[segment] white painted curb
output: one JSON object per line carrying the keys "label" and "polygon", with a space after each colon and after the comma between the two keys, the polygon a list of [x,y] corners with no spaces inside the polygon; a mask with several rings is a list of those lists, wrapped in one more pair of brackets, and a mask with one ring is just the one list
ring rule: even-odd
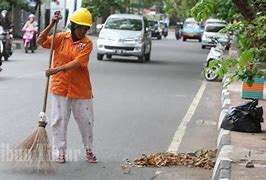
{"label": "white painted curb", "polygon": [[218,132],[221,128],[221,125],[223,120],[226,115],[227,113],[228,115],[229,110],[227,109],[222,109],[222,110],[220,114],[217,128]]}

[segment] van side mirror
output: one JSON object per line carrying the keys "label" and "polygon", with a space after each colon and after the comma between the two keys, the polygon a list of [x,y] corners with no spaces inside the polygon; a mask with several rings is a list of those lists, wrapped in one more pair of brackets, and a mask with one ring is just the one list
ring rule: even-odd
{"label": "van side mirror", "polygon": [[103,25],[104,24],[97,24],[96,27],[97,31],[100,31],[102,29]]}
{"label": "van side mirror", "polygon": [[148,28],[147,26],[145,29],[145,32],[149,32],[150,30],[149,26]]}
{"label": "van side mirror", "polygon": [[103,27],[103,24],[97,24],[96,27],[96,33],[99,33]]}

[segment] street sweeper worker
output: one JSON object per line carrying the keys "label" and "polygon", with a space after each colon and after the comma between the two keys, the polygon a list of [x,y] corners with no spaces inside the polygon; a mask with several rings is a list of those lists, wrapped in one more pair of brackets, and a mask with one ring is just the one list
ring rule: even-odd
{"label": "street sweeper worker", "polygon": [[[87,32],[90,28],[92,24],[92,16],[89,10],[85,8],[79,8],[70,16],[71,28],[71,32],[62,32],[56,33],[54,40],[54,55],[52,68],[46,70],[46,76],[51,76],[51,83],[50,90],[52,98],[51,121],[53,140],[53,151],[56,156],[56,162],[61,163],[66,163],[67,133],[67,128],[71,112],[78,125],[84,147],[86,152],[85,157],[87,161],[92,163],[97,162],[96,157],[93,152],[93,126],[94,122],[93,103],[93,97],[92,86],[90,78],[90,74],[88,69],[89,59],[93,46],[92,42],[87,35]],[[61,18],[60,14],[56,12],[50,23],[40,34],[36,42],[45,48],[50,48],[52,40],[52,36],[48,36],[50,31]]]}

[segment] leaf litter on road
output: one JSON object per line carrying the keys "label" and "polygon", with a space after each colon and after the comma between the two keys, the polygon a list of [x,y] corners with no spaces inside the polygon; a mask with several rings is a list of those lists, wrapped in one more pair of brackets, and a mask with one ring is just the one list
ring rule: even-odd
{"label": "leaf litter on road", "polygon": [[165,152],[161,152],[148,155],[142,153],[142,157],[136,159],[132,162],[127,159],[126,160],[127,165],[122,165],[123,170],[124,169],[130,167],[136,167],[140,168],[145,167],[152,167],[150,168],[157,167],[155,168],[166,166],[178,166],[197,167],[207,169],[211,169],[214,167],[215,163],[216,156],[217,150],[207,150],[201,149],[203,150],[199,150],[192,153],[181,153]]}

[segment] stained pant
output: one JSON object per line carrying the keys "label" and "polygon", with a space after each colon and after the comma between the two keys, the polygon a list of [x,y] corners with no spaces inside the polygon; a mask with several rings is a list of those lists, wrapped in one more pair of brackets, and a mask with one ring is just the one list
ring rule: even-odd
{"label": "stained pant", "polygon": [[72,111],[75,119],[78,125],[82,140],[84,148],[91,151],[93,150],[93,130],[94,120],[93,107],[93,103],[92,99],[72,99],[62,96],[52,95],[52,103],[51,122],[53,138],[53,150],[56,155],[61,154],[65,154],[67,147],[67,128],[69,121],[71,113]]}

